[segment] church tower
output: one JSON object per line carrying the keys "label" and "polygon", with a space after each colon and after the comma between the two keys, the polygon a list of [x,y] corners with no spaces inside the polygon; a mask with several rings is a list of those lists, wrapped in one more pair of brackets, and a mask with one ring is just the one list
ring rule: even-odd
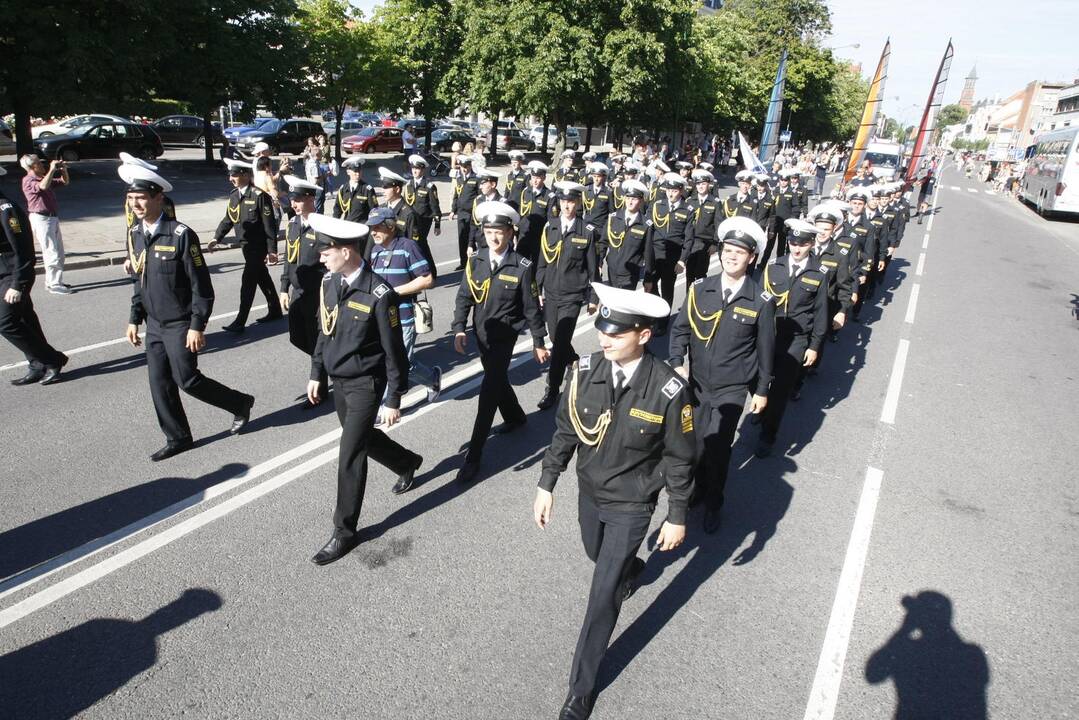
{"label": "church tower", "polygon": [[965,80],[964,87],[958,104],[969,112],[974,104],[974,98],[975,84],[977,80],[976,69],[976,64]]}

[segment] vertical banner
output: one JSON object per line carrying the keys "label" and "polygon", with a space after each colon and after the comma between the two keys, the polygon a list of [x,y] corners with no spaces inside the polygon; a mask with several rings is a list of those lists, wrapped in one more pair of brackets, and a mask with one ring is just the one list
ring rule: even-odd
{"label": "vertical banner", "polygon": [[760,147],[760,161],[767,164],[774,158],[777,149],[779,128],[781,121],[783,106],[787,57],[787,51],[785,48],[782,53],[774,82],[770,101],[764,125]]}
{"label": "vertical banner", "polygon": [[911,159],[906,171],[905,182],[908,188],[923,174],[919,172],[920,166],[928,151],[928,146],[933,133],[936,128],[936,117],[942,102],[944,92],[947,81],[954,51],[951,39],[948,44],[931,88],[929,96],[921,121],[912,152]]}
{"label": "vertical banner", "polygon": [[878,122],[887,74],[888,63],[890,56],[890,39],[887,39],[877,69],[870,87],[859,128],[856,135],[851,153],[843,179],[844,183],[849,182],[854,175],[865,154],[867,146],[874,134]]}

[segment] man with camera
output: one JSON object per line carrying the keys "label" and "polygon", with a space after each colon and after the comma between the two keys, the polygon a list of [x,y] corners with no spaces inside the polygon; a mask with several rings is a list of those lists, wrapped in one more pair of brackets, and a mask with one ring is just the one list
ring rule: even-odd
{"label": "man with camera", "polygon": [[37,155],[30,154],[20,157],[20,165],[27,172],[22,181],[22,190],[26,201],[32,233],[41,249],[45,267],[46,287],[51,294],[68,295],[72,293],[71,286],[63,282],[64,252],[62,237],[58,217],[58,203],[53,186],[69,185],[70,179],[65,163],[58,159],[48,164]]}

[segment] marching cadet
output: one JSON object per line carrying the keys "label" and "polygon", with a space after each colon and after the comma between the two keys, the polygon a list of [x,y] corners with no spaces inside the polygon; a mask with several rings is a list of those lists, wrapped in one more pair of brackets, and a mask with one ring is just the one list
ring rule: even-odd
{"label": "marching cadet", "polygon": [[785,257],[774,260],[765,266],[762,279],[765,292],[773,297],[775,304],[775,352],[772,384],[769,390],[767,404],[761,416],[759,441],[755,454],[762,458],[771,454],[788,401],[800,383],[805,369],[815,364],[828,329],[828,284],[826,274],[810,255],[818,233],[816,225],[800,219],[787,219],[787,239],[789,251]]}
{"label": "marching cadet", "polygon": [[790,189],[794,196],[795,201],[792,208],[794,214],[790,217],[803,218],[809,209],[809,197],[807,188],[801,185],[801,173],[796,169],[792,168],[792,172],[790,176]]}
{"label": "marching cadet", "polygon": [[675,161],[675,167],[676,171],[688,184],[691,179],[691,174],[694,167],[693,162],[683,161]]}
{"label": "marching cadet", "polygon": [[397,309],[398,295],[367,265],[360,250],[368,233],[367,226],[315,213],[308,216],[311,227],[315,230],[321,259],[329,271],[321,284],[319,306],[320,332],[313,356],[307,394],[310,404],[320,403],[327,384],[321,379],[330,376],[334,385],[334,404],[342,429],[339,451],[334,531],[329,541],[310,559],[319,566],[339,560],[358,544],[358,522],[364,496],[369,458],[389,468],[399,477],[394,487],[411,487],[415,472],[422,463],[422,457],[401,446],[373,424],[381,401],[385,406],[382,420],[388,428],[400,420],[400,399],[407,389],[408,366]]}
{"label": "marching cadet", "polygon": [[571,149],[567,149],[562,152],[560,166],[555,172],[555,183],[565,180],[576,182],[579,178],[579,173],[573,168],[573,164],[575,157],[575,152]]}
{"label": "marching cadet", "polygon": [[541,365],[550,358],[544,342],[545,331],[532,262],[512,250],[514,228],[520,221],[520,215],[513,207],[503,201],[488,201],[480,204],[476,211],[482,223],[486,246],[470,256],[466,265],[465,276],[458,289],[452,326],[455,350],[462,355],[466,353],[466,327],[470,313],[484,373],[473,430],[464,462],[456,477],[457,482],[468,483],[475,479],[479,471],[483,449],[491,429],[496,408],[502,417],[504,423],[494,431],[497,435],[511,432],[526,424],[526,416],[509,381],[508,372],[520,327],[527,324],[533,340],[533,357]]}
{"label": "marching cadet", "polygon": [[232,159],[225,159],[234,188],[227,201],[226,213],[216,230],[209,249],[215,248],[231,230],[235,229],[235,236],[240,243],[244,259],[238,311],[235,320],[221,329],[234,334],[243,333],[257,287],[266,299],[268,313],[255,321],[261,323],[272,321],[283,317],[267,264],[277,263],[277,228],[272,199],[265,193],[251,184],[252,165]]}
{"label": "marching cadet", "polygon": [[[577,181],[587,186],[589,182],[589,177],[592,173],[592,166],[596,161],[598,154],[593,151],[589,151],[582,154],[582,166],[579,171]],[[605,165],[604,176],[605,183],[606,179],[607,170]]]}
{"label": "marching cadet", "polygon": [[542,161],[532,161],[528,163],[529,183],[520,195],[520,222],[516,247],[516,251],[535,265],[539,252],[540,236],[547,222],[558,214],[558,201],[555,193],[545,185],[548,168]]}
{"label": "marching cadet", "polygon": [[[313,355],[319,334],[318,320],[319,306],[319,290],[327,270],[321,259],[315,230],[310,226],[310,216],[315,213],[316,200],[322,190],[319,186],[292,175],[286,175],[284,179],[288,186],[290,206],[294,214],[285,227],[285,259],[280,280],[280,306],[288,317],[290,343],[308,355]],[[303,408],[313,407],[304,397]],[[320,380],[324,385],[327,378],[323,375]]]}
{"label": "marching cadet", "polygon": [[423,253],[428,263],[433,280],[437,280],[437,268],[429,243],[429,236],[432,225],[436,236],[441,235],[441,209],[436,185],[428,179],[428,161],[420,155],[413,154],[408,159],[411,177],[403,189],[403,196],[406,203],[412,210],[415,220],[415,241]]}
{"label": "marching cadet", "polygon": [[798,198],[791,184],[791,178],[796,171],[789,169],[783,169],[779,171],[777,187],[774,196],[774,234],[768,235],[767,242],[757,268],[762,269],[767,263],[774,247],[776,258],[782,257],[786,251],[786,220],[798,216]]}
{"label": "marching cadet", "polygon": [[775,299],[747,272],[765,240],[765,234],[751,218],[735,217],[723,221],[716,232],[721,249],[722,270],[719,274],[698,280],[688,288],[686,300],[672,327],[669,364],[692,385],[695,405],[693,423],[697,429],[696,498],[705,502],[704,531],[711,534],[719,530],[732,443],[748,394],[752,394],[750,412],[758,415],[767,405],[774,358],[775,334]]}
{"label": "marching cadet", "polygon": [[765,173],[757,173],[753,175],[754,183],[751,198],[755,205],[755,210],[752,216],[765,232],[769,232],[774,218],[775,206],[774,200],[769,188],[769,176]]}
{"label": "marching cadet", "polygon": [[872,299],[886,252],[890,230],[890,217],[885,215],[882,205],[886,189],[881,185],[866,187],[870,194],[866,206],[866,215],[870,224],[874,230],[875,242],[871,248],[867,247],[865,269],[858,281],[859,286],[855,288],[856,296],[853,300],[851,319],[857,320],[865,303]]}
{"label": "marching cadet", "polygon": [[521,150],[512,150],[508,153],[510,165],[510,169],[505,176],[504,197],[520,206],[521,202],[521,195],[529,181],[528,169],[524,166],[525,156]]}
{"label": "marching cadet", "polygon": [[[380,165],[379,172],[384,191],[384,206],[390,208],[395,214],[398,235],[415,241],[417,234],[417,218],[411,206],[404,200],[403,193],[404,188],[408,181],[402,176]],[[363,257],[369,261],[370,253],[373,248],[373,240],[368,233]]]}
{"label": "marching cadet", "polygon": [[608,215],[611,211],[611,191],[607,184],[608,169],[605,164],[597,162],[591,162],[587,164],[588,177],[582,184],[587,183],[582,194],[582,201],[584,209],[584,219],[586,224],[598,229],[605,226]]}
{"label": "marching cadet", "polygon": [[584,619],[571,666],[568,695],[558,716],[560,720],[584,720],[590,716],[596,699],[596,679],[624,601],[632,595],[646,563],[636,555],[648,532],[660,491],[665,488],[668,498],[667,516],[659,531],[655,546],[662,551],[675,550],[684,540],[696,445],[691,399],[685,382],[647,349],[655,321],[669,316],[670,306],[657,296],[594,284],[602,305],[596,324],[601,351],[581,358],[571,371],[570,390],[557,411],[555,433],[545,455],[533,507],[534,519],[541,530],[551,524],[554,486],[576,452],[576,471],[579,490],[578,517],[585,553],[595,565]]}
{"label": "marching cadet", "polygon": [[552,343],[546,391],[538,406],[542,410],[553,407],[559,396],[566,369],[577,357],[572,344],[578,316],[583,305],[587,302],[587,312],[592,315],[596,310],[596,296],[590,285],[598,276],[597,248],[598,234],[588,226],[578,214],[584,189],[582,184],[564,181],[555,184],[559,199],[559,213],[545,225],[540,238],[540,255],[536,274],[548,334]]}
{"label": "marching cadet", "polygon": [[[838,331],[844,327],[852,309],[854,298],[857,268],[857,259],[851,257],[854,250],[851,242],[833,237],[835,229],[843,220],[840,211],[828,203],[822,203],[810,210],[806,218],[815,224],[818,233],[813,251],[813,257],[828,278],[828,316],[830,320],[829,336],[832,341],[836,341]],[[823,352],[823,345],[818,352],[817,365],[819,366]]]}
{"label": "marching cadet", "polygon": [[875,182],[875,176],[873,175],[870,161],[864,160],[859,167],[855,175],[852,179],[850,184],[853,186],[872,186]]}
{"label": "marching cadet", "polygon": [[756,220],[756,206],[750,193],[753,174],[752,170],[745,169],[736,173],[737,191],[726,198],[723,202],[724,219],[732,217],[749,217]]}
{"label": "marching cadet", "polygon": [[362,169],[366,161],[363,157],[355,155],[342,162],[342,166],[346,171],[348,178],[348,182],[342,185],[337,192],[332,217],[360,223],[365,222],[371,210],[379,205],[374,187],[364,181],[362,174]]}
{"label": "marching cadet", "polygon": [[864,186],[853,186],[846,192],[850,209],[844,220],[832,234],[838,241],[850,243],[850,260],[854,265],[851,282],[852,318],[856,319],[863,291],[868,278],[875,270],[879,228],[871,223],[867,214],[867,204],[873,193]]}
{"label": "marching cadet", "polygon": [[616,180],[621,180],[623,176],[623,166],[627,156],[621,153],[617,153],[609,156],[610,168],[609,177],[612,184]]}
{"label": "marching cadet", "polygon": [[715,246],[716,216],[720,203],[710,190],[715,180],[709,171],[695,168],[692,175],[696,192],[687,202],[687,208],[691,214],[692,220],[686,226],[682,254],[679,261],[680,270],[685,272],[687,286],[707,274],[712,250]]}
{"label": "marching cadet", "polygon": [[[714,177],[714,164],[707,162],[699,162],[697,167],[709,173]],[[724,170],[724,174],[727,172]]]}
{"label": "marching cadet", "polygon": [[[684,197],[687,182],[680,174],[669,172],[664,175],[660,182],[663,192],[650,207],[647,213],[652,236],[654,271],[654,283],[652,291],[660,296],[670,305],[673,300],[677,264],[681,254],[687,225],[692,217]],[[662,318],[656,325],[655,334],[661,336],[666,333],[669,318]]]}
{"label": "marching cadet", "polygon": [[889,186],[890,194],[888,198],[889,203],[886,211],[893,213],[887,246],[882,248],[883,254],[878,269],[882,278],[894,254],[895,249],[899,246],[905,232],[905,228],[910,219],[910,206],[903,197],[903,183],[896,182]]}
{"label": "marching cadet", "polygon": [[[153,171],[157,171],[157,166],[124,152],[119,152],[119,158],[123,164],[140,166]],[[125,193],[124,203],[126,226],[128,232],[138,221],[130,206]],[[164,199],[163,212],[166,218],[173,221],[176,217],[175,206],[173,200],[166,195]],[[125,262],[125,271],[130,273],[130,268]]]}
{"label": "marching cadet", "polygon": [[[34,268],[36,259],[32,232],[27,213],[0,192],[0,225],[2,229],[0,236],[0,334],[23,353],[29,365],[27,373],[22,377],[11,381],[11,385],[20,386],[36,383],[49,385],[59,382],[62,368],[68,361],[68,357],[51,346],[46,339],[31,300],[31,292],[36,276]],[[0,165],[0,177],[7,172]],[[125,209],[131,205],[125,200]]]}
{"label": "marching cadet", "polygon": [[462,154],[458,156],[458,163],[460,167],[460,175],[453,180],[453,187],[452,210],[450,214],[450,221],[456,220],[459,257],[460,263],[454,270],[463,270],[468,255],[469,243],[472,226],[472,219],[471,215],[475,198],[479,192],[478,185],[480,180],[473,172],[473,162],[470,156]]}
{"label": "marching cadet", "polygon": [[648,189],[638,180],[627,180],[621,185],[625,201],[625,210],[613,212],[608,216],[597,246],[597,262],[601,265],[606,264],[608,284],[619,289],[636,290],[639,281],[644,280],[646,293],[652,290],[654,266],[654,251],[651,232],[644,210],[644,200]]}
{"label": "marching cadet", "polygon": [[482,218],[477,214],[476,207],[484,202],[500,201],[504,200],[497,188],[499,178],[499,174],[485,168],[479,168],[476,172],[478,176],[478,187],[479,193],[474,199],[470,210],[471,226],[468,254],[472,254],[485,245],[484,234],[482,224]]}
{"label": "marching cadet", "polygon": [[134,284],[126,338],[134,348],[142,344],[138,331],[140,323],[146,322],[146,355],[151,394],[160,426],[168,443],[149,457],[156,462],[172,457],[193,447],[191,430],[179,396],[180,388],[199,400],[232,413],[233,419],[228,433],[237,435],[247,425],[254,402],[253,396],[236,391],[202,375],[197,366],[197,353],[205,347],[204,329],[212,311],[214,296],[210,275],[195,232],[181,223],[163,216],[163,194],[171,191],[172,185],[155,172],[142,167],[125,165],[120,168],[121,177],[128,185],[128,201],[139,222],[133,229],[129,251],[137,278]]}

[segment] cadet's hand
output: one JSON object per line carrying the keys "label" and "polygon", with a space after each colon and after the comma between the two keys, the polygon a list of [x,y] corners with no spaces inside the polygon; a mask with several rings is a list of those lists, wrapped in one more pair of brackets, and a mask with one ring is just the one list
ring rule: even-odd
{"label": "cadet's hand", "polygon": [[204,333],[200,331],[189,329],[187,333],[185,345],[190,352],[196,353],[205,347],[205,342]]}
{"label": "cadet's hand", "polygon": [[844,327],[845,321],[845,313],[841,311],[836,313],[832,320],[832,326],[833,330],[838,330]]}
{"label": "cadet's hand", "polygon": [[676,274],[682,274],[685,272],[686,268],[685,264],[680,260],[676,264]]}
{"label": "cadet's hand", "polygon": [[687,380],[689,379],[689,369],[684,365],[673,369],[677,374],[684,379]]}
{"label": "cadet's hand", "polygon": [[385,426],[388,427],[392,426],[400,420],[401,414],[399,409],[383,408],[381,415],[382,420]]}
{"label": "cadet's hand", "polygon": [[320,395],[320,391],[321,383],[316,380],[309,380],[307,387],[307,397],[311,405],[315,405],[319,404],[321,400]]}
{"label": "cadet's hand", "polygon": [[141,345],[141,341],[138,332],[138,325],[128,324],[126,332],[126,337],[128,341],[132,346],[137,347]]}
{"label": "cadet's hand", "polygon": [[454,338],[454,348],[457,353],[464,355],[466,351],[467,337],[466,333],[457,333]]}
{"label": "cadet's hand", "polygon": [[589,303],[587,307],[587,314],[591,315],[595,313],[597,309],[597,305],[593,303]]}
{"label": "cadet's hand", "polygon": [[657,549],[664,551],[673,550],[683,543],[685,537],[686,529],[684,525],[675,525],[665,520],[661,527],[657,537],[656,544]]}
{"label": "cadet's hand", "polygon": [[545,347],[535,348],[533,352],[535,360],[538,364],[544,364],[548,361],[550,354],[549,350]]}
{"label": "cadet's hand", "polygon": [[647,282],[643,283],[643,288],[646,293],[651,293],[654,287],[654,283],[650,282]]}
{"label": "cadet's hand", "polygon": [[818,355],[818,351],[811,349],[807,349],[804,355],[803,366],[808,367],[812,366],[816,362]]}
{"label": "cadet's hand", "polygon": [[863,275],[859,276],[858,283],[859,281],[859,285],[864,285],[867,281],[867,276]]}
{"label": "cadet's hand", "polygon": [[123,264],[123,270],[126,275],[130,275],[133,274],[133,267],[130,258],[126,258]]}
{"label": "cadet's hand", "polygon": [[553,494],[547,491],[538,487],[533,508],[534,516],[534,520],[540,529],[544,529],[549,524],[553,506]]}
{"label": "cadet's hand", "polygon": [[290,301],[289,297],[289,293],[285,292],[279,293],[279,298],[281,309],[283,313],[287,313],[289,308]]}
{"label": "cadet's hand", "polygon": [[205,248],[203,252],[215,252],[218,248],[220,244],[218,240],[215,239],[210,241]]}
{"label": "cadet's hand", "polygon": [[893,256],[895,248],[891,247],[890,247],[888,248],[887,249],[887,254],[889,258]]}
{"label": "cadet's hand", "polygon": [[440,236],[441,234],[441,229],[438,225],[434,228],[434,232],[435,236]]}
{"label": "cadet's hand", "polygon": [[278,262],[278,253],[269,253],[266,258],[266,263],[269,265],[276,265]]}
{"label": "cadet's hand", "polygon": [[467,257],[471,257],[476,251],[473,247],[469,246],[467,249]]}
{"label": "cadet's hand", "polygon": [[451,212],[449,215],[449,220],[454,221],[458,218],[455,212]]}
{"label": "cadet's hand", "polygon": [[764,410],[767,404],[767,398],[768,397],[754,394],[751,400],[750,410],[752,414],[759,414]]}
{"label": "cadet's hand", "polygon": [[545,300],[544,301],[544,297],[541,293],[537,298],[538,305],[541,310],[544,308]]}
{"label": "cadet's hand", "polygon": [[852,305],[857,303],[858,301],[859,296],[857,292],[853,293],[852,294],[852,300],[851,298]]}
{"label": "cadet's hand", "polygon": [[[885,260],[878,261],[877,268],[878,272],[882,272],[884,270],[885,266],[885,262]],[[890,251],[888,254],[891,255]]]}
{"label": "cadet's hand", "polygon": [[14,304],[20,301],[22,296],[22,292],[14,288],[9,288],[4,295],[4,300],[9,304]]}

